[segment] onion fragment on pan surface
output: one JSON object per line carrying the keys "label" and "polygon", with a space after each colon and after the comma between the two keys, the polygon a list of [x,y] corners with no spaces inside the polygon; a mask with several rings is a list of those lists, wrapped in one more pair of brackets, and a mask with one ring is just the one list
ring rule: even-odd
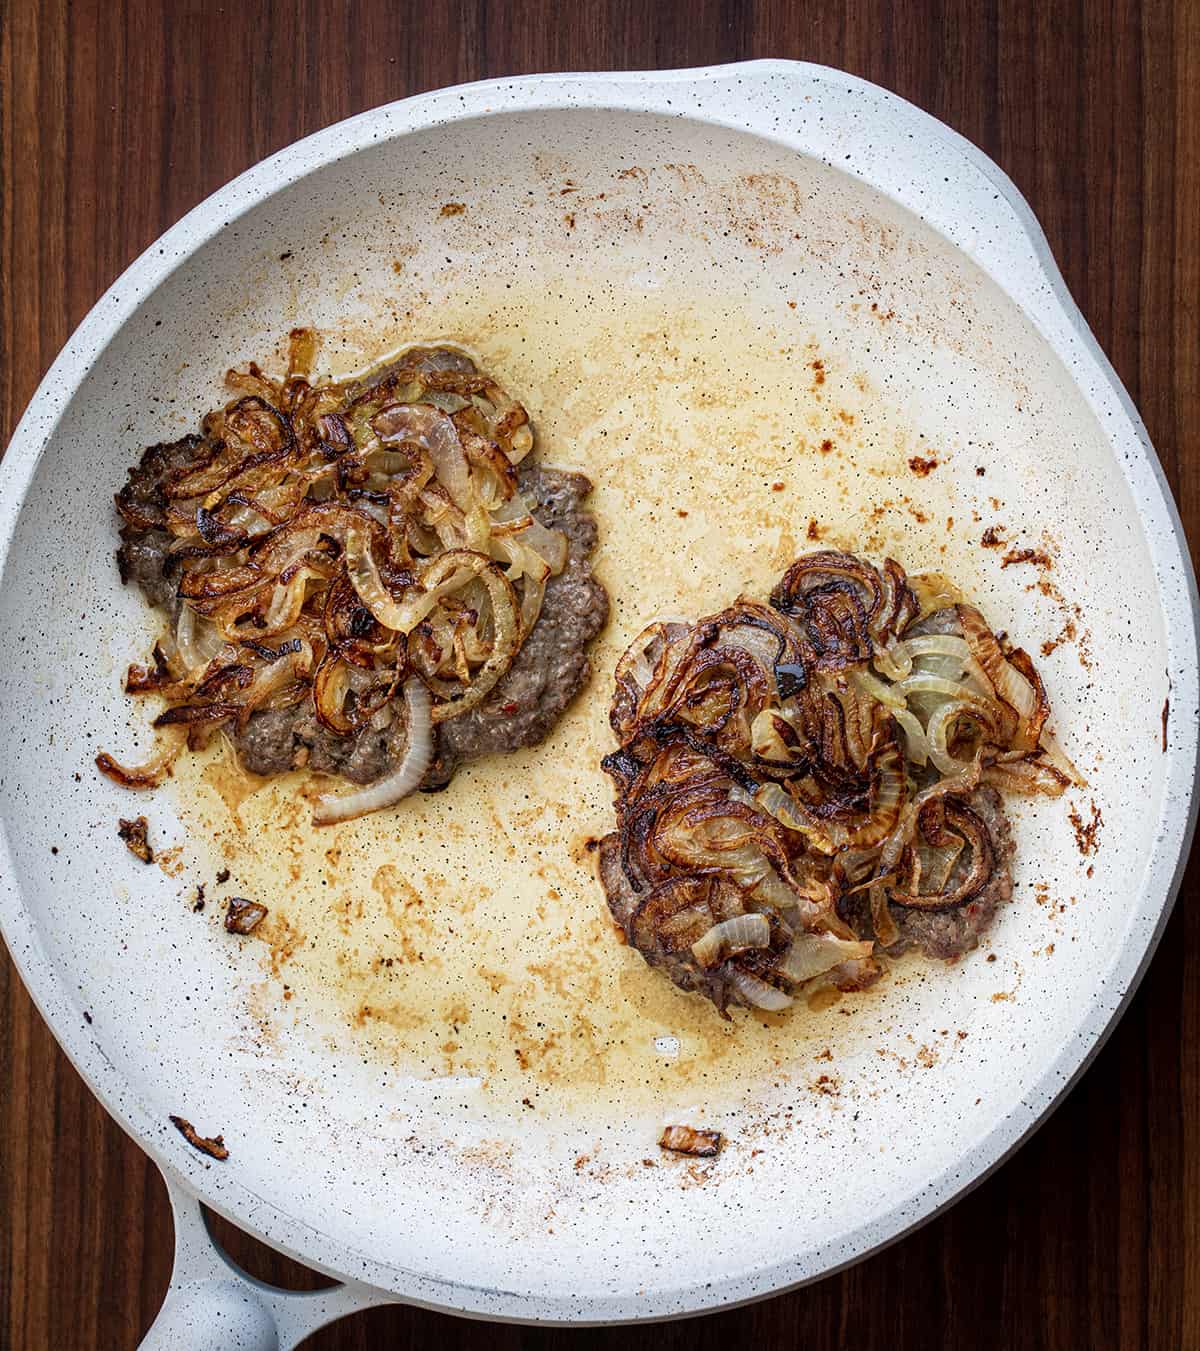
{"label": "onion fragment on pan surface", "polygon": [[268,913],[267,907],[258,902],[244,898],[232,897],[228,899],[224,923],[225,931],[245,936],[252,934]]}
{"label": "onion fragment on pan surface", "polygon": [[174,763],[184,746],[185,740],[181,734],[163,741],[154,755],[140,764],[129,766],[121,764],[105,751],[96,756],[97,767],[109,778],[126,788],[151,788],[160,786],[170,774]]}
{"label": "onion fragment on pan surface", "polygon": [[220,1161],[228,1159],[229,1151],[224,1142],[223,1134],[207,1137],[201,1136],[189,1120],[171,1113],[169,1120],[192,1147],[205,1154]]}
{"label": "onion fragment on pan surface", "polygon": [[720,1132],[683,1125],[667,1125],[663,1130],[659,1140],[660,1147],[668,1151],[698,1157],[715,1157],[719,1152],[723,1143],[723,1137]]}
{"label": "onion fragment on pan surface", "polygon": [[105,754],[96,763],[112,779],[132,788],[157,786],[184,745],[195,751],[224,734],[248,770],[265,775],[308,766],[356,784],[356,792],[322,799],[317,821],[343,820],[391,805],[416,788],[444,786],[456,764],[477,754],[537,744],[587,678],[585,647],[604,622],[608,600],[586,561],[595,543],[594,523],[578,506],[591,486],[584,477],[526,462],[534,440],[525,410],[456,348],[413,347],[368,376],[338,383],[313,379],[317,335],[298,329],[292,333],[286,378],[274,380],[254,365],[225,377],[234,399],[205,418],[199,435],[147,450],[116,499],[123,523],[118,560],[123,580],[135,581],[170,624],[147,666],[130,666],[126,692],[157,695],[168,704],[155,721],[165,743],[145,765],[126,767]]}
{"label": "onion fragment on pan surface", "polygon": [[154,853],[148,842],[148,823],[146,817],[140,816],[133,819],[118,819],[118,835],[132,854],[148,865],[154,861]]}
{"label": "onion fragment on pan surface", "polygon": [[797,559],[771,593],[770,607],[744,597],[711,618],[652,622],[617,663],[610,719],[619,747],[603,761],[616,786],[617,830],[600,845],[600,876],[611,909],[631,945],[682,989],[710,998],[725,1017],[730,1005],[781,1013],[804,991],[866,989],[884,973],[878,957],[914,946],[950,959],[971,947],[1011,889],[1011,837],[997,790],[1054,796],[1081,781],[1048,730],[1049,701],[1029,656],[994,635],[979,610],[939,576],[909,578],[893,559],[879,566],[848,554],[823,550]]}

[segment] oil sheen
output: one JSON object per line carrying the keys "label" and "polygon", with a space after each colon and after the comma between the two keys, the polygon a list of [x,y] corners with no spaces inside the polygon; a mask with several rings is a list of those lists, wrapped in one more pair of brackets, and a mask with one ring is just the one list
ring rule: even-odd
{"label": "oil sheen", "polygon": [[[612,599],[611,623],[592,648],[593,680],[542,746],[466,766],[442,794],[414,796],[394,809],[331,829],[311,826],[312,800],[331,786],[302,772],[268,782],[243,774],[224,745],[177,765],[171,792],[186,831],[188,868],[231,869],[229,883],[211,892],[214,932],[226,893],[260,899],[271,911],[252,942],[261,970],[246,985],[246,1019],[265,1046],[299,1038],[419,1078],[472,1080],[492,1111],[573,1104],[669,1112],[673,1104],[733,1102],[811,1057],[815,1047],[863,1036],[876,995],[774,1017],[737,1011],[725,1022],[708,1002],[680,993],[621,942],[594,874],[594,843],[612,828],[611,789],[598,764],[613,744],[607,716],[614,664],[632,637],[653,617],[713,613],[745,590],[761,597],[796,554],[823,544],[911,558],[913,536],[923,539],[917,566],[937,566],[947,518],[964,509],[947,475],[914,479],[908,459],[937,450],[908,430],[843,344],[821,341],[783,307],[774,319],[738,299],[628,292],[619,305],[596,305],[559,287],[415,309],[374,339],[329,330],[323,351],[337,376],[411,342],[450,341],[469,349],[531,411],[538,457],[589,474],[601,541],[593,562]],[[970,563],[959,560],[957,580],[970,587]]]}

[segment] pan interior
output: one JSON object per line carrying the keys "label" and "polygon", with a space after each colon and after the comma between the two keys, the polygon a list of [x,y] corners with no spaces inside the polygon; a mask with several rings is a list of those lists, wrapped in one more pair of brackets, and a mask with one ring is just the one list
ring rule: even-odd
{"label": "pan interior", "polygon": [[[1124,938],[1161,809],[1160,719],[1166,688],[1162,616],[1138,516],[1108,442],[1055,355],[993,282],[913,216],[842,172],[748,134],[648,113],[561,111],[493,116],[415,133],[330,165],[253,209],[183,264],[118,333],[79,390],[41,460],[4,576],[0,809],[26,907],[99,1045],[156,1119],[179,1113],[229,1144],[228,1169],[259,1199],[396,1268],[509,1291],[580,1297],[681,1289],[819,1251],[918,1192],[1012,1112],[1088,1010]],[[98,778],[91,759],[101,747],[131,759],[148,747],[147,713],[120,693],[123,668],[147,650],[154,624],[115,575],[110,497],[141,446],[192,430],[233,363],[278,361],[280,337],[297,324],[320,329],[324,369],[342,375],[414,340],[463,344],[530,409],[544,461],[589,473],[614,618],[594,650],[594,681],[544,746],[461,771],[448,791],[328,832],[309,829],[311,783],[249,781],[219,751],[180,767],[168,788],[136,799]],[[1015,897],[980,951],[953,967],[905,959],[873,993],[783,1017],[719,1016],[705,1003],[678,993],[618,942],[593,875],[589,844],[611,827],[611,791],[600,770],[614,660],[650,617],[713,612],[746,590],[761,597],[791,558],[819,541],[946,572],[1040,662],[1063,741],[1090,784],[1069,802],[1016,806]],[[665,1121],[723,1129],[729,1144],[714,1162],[672,1159],[654,1144]],[[226,893],[258,898],[271,907],[263,941],[231,940],[219,923]],[[116,839],[117,816],[147,814],[160,863],[143,868]],[[1102,819],[1095,854],[1080,855],[1068,811]],[[1049,562],[1004,564],[1006,550],[1033,549]],[[981,546],[993,526],[1007,548]]]}

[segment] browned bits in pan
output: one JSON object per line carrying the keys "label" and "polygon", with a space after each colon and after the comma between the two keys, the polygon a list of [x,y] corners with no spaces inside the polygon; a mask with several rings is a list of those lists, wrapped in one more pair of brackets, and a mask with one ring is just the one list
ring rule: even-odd
{"label": "browned bits in pan", "polygon": [[1040,568],[1049,568],[1053,566],[1052,559],[1044,551],[1026,548],[1009,550],[1003,557],[1001,563],[1002,568],[1028,563]]}
{"label": "browned bits in pan", "polygon": [[192,1147],[220,1161],[226,1160],[229,1156],[229,1151],[224,1143],[223,1136],[219,1134],[213,1137],[200,1136],[191,1123],[183,1117],[172,1114],[169,1119]]}
{"label": "browned bits in pan", "polygon": [[117,833],[129,851],[146,864],[152,863],[155,857],[147,839],[148,825],[146,817],[140,816],[131,820],[119,819]]}

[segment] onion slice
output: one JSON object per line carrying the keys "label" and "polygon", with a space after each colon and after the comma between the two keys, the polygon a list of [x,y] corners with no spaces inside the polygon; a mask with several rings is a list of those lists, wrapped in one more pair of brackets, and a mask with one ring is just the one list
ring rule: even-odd
{"label": "onion slice", "polygon": [[171,773],[174,762],[186,743],[186,729],[166,727],[159,732],[164,741],[155,755],[140,764],[132,766],[123,765],[105,751],[96,756],[95,761],[98,769],[109,778],[126,788],[155,788],[161,785]]}
{"label": "onion slice", "polygon": [[[565,533],[544,526],[533,513],[533,508],[519,495],[515,495],[493,512],[493,540],[499,545],[503,539],[514,540],[535,553],[552,575],[558,575],[565,568],[568,557],[568,542]],[[495,526],[502,526],[504,530],[496,530]]]}
{"label": "onion slice", "polygon": [[320,826],[338,824],[394,805],[418,787],[432,762],[434,751],[430,693],[419,677],[412,677],[403,685],[407,724],[407,743],[400,765],[393,773],[358,791],[340,795],[326,795],[319,799],[313,817],[313,825]]}
{"label": "onion slice", "polygon": [[765,981],[736,965],[731,965],[728,970],[729,983],[753,1007],[768,1012],[781,1012],[790,1007],[793,1002],[792,997]]}
{"label": "onion slice", "polygon": [[223,647],[221,636],[211,625],[201,618],[186,603],[181,605],[175,632],[176,647],[189,675],[199,674]]}
{"label": "onion slice", "polygon": [[1030,751],[1037,748],[1049,710],[1045,691],[1030,664],[1035,683],[1022,674],[1004,654],[996,638],[978,611],[969,605],[959,605],[957,609],[964,636],[974,657],[994,689],[997,697],[1016,712],[1020,720],[1012,749]]}
{"label": "onion slice", "polygon": [[372,421],[372,428],[383,442],[412,442],[428,452],[438,478],[456,505],[466,514],[476,505],[476,494],[472,485],[469,465],[454,423],[445,413],[428,404],[397,404],[382,409]]}
{"label": "onion slice", "polygon": [[757,912],[732,917],[713,925],[703,936],[692,945],[693,957],[705,968],[715,967],[727,958],[745,951],[767,947],[770,941],[770,925],[767,917]]}
{"label": "onion slice", "polygon": [[350,581],[359,598],[378,622],[386,628],[406,633],[419,621],[412,620],[412,607],[397,603],[383,583],[371,549],[371,538],[365,530],[351,528],[347,533],[344,557]]}
{"label": "onion slice", "polygon": [[[485,558],[478,574],[491,602],[493,631],[491,652],[470,683],[463,691],[434,706],[432,717],[435,723],[453,718],[471,710],[479,704],[508,670],[521,640],[519,613],[513,588],[498,566]],[[454,567],[455,554],[442,555],[435,566]]]}
{"label": "onion slice", "polygon": [[876,776],[870,792],[870,810],[866,817],[847,822],[821,816],[775,783],[764,784],[754,794],[754,803],[785,827],[802,834],[812,848],[822,853],[831,854],[848,848],[857,849],[878,845],[888,837],[899,820],[906,791],[906,778],[898,748],[888,743],[876,756],[874,766]]}
{"label": "onion slice", "polygon": [[821,975],[846,961],[870,957],[873,949],[872,941],[845,940],[828,933],[803,932],[797,935],[775,968],[776,972],[793,984],[800,984]]}

